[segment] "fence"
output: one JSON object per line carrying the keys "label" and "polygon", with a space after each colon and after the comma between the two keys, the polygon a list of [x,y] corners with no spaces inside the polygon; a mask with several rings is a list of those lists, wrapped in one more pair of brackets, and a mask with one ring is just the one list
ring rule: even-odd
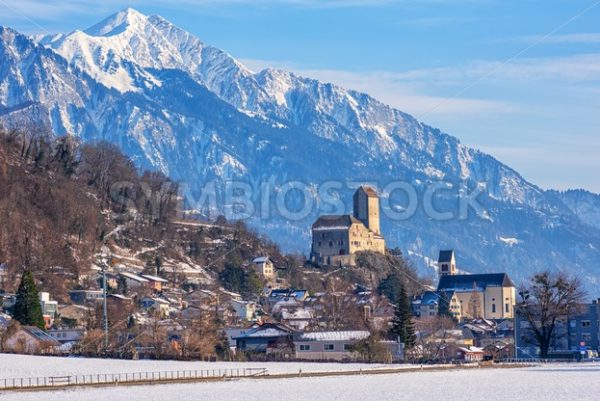
{"label": "fence", "polygon": [[173,371],[137,372],[103,374],[73,375],[38,377],[12,378],[0,379],[0,390],[7,390],[30,389],[54,387],[85,386],[116,384],[125,384],[188,381],[217,380],[222,380],[248,377],[267,376],[267,368],[233,368],[228,369],[189,370]]}

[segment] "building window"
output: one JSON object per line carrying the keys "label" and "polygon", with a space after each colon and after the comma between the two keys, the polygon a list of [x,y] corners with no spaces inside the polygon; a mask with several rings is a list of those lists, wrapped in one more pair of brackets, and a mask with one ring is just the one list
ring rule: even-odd
{"label": "building window", "polygon": [[334,344],[324,344],[323,349],[324,347],[324,351],[334,351]]}
{"label": "building window", "polygon": [[492,308],[492,313],[496,313],[496,304],[492,304],[491,306]]}
{"label": "building window", "polygon": [[352,351],[352,345],[350,344],[344,344],[344,351],[348,352]]}
{"label": "building window", "polygon": [[505,305],[505,312],[508,313],[509,313],[510,309],[510,307],[508,303],[506,304]]}
{"label": "building window", "polygon": [[591,341],[592,337],[590,333],[582,333],[582,340],[587,342]]}
{"label": "building window", "polygon": [[309,344],[300,344],[299,347],[299,351],[310,351],[311,349],[311,345]]}
{"label": "building window", "polygon": [[590,327],[591,323],[589,320],[582,320],[581,322],[581,326],[582,328],[586,328]]}
{"label": "building window", "polygon": [[329,247],[333,247],[333,241],[329,241]]}

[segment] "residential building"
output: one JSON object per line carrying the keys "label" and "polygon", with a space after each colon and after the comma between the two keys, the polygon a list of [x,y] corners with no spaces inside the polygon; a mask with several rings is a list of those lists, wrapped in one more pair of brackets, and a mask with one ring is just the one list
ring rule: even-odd
{"label": "residential building", "polygon": [[170,313],[170,304],[167,300],[157,297],[145,296],[140,299],[139,303],[141,308],[153,314],[157,314],[162,317],[168,317]]}
{"label": "residential building", "polygon": [[467,362],[478,362],[483,361],[485,353],[484,349],[477,347],[472,346],[468,347],[459,347],[457,350],[457,359]]}
{"label": "residential building", "polygon": [[293,339],[296,359],[319,361],[350,361],[358,359],[361,354],[353,347],[359,342],[367,339],[371,334],[367,331],[328,331],[320,332],[294,333]]}
{"label": "residential building", "polygon": [[117,294],[108,294],[107,299],[107,309],[109,320],[114,323],[121,322],[126,322],[129,317],[134,311],[134,300],[131,298],[123,295]]}
{"label": "residential building", "polygon": [[58,341],[50,336],[44,331],[34,326],[20,326],[15,332],[8,336],[4,342],[4,350],[10,352],[32,354],[41,354],[54,352],[61,345]]}
{"label": "residential building", "polygon": [[[588,304],[581,304],[579,312],[565,320],[557,320],[554,330],[554,335],[550,345],[550,357],[555,358],[575,358],[596,356],[600,351],[600,300],[595,300]],[[530,324],[523,316],[517,313],[515,329],[516,330],[515,337],[517,340],[517,356],[520,358],[535,358],[539,357],[539,349],[535,343]]]}
{"label": "residential building", "polygon": [[69,296],[72,302],[79,305],[94,303],[102,300],[104,296],[104,292],[101,290],[91,290],[75,290],[69,291]]}
{"label": "residential building", "polygon": [[50,294],[47,292],[41,292],[37,295],[39,295],[40,302],[42,309],[43,315],[48,316],[52,319],[56,317],[58,309],[58,302],[50,300]]}
{"label": "residential building", "polygon": [[85,329],[81,328],[64,328],[60,327],[62,328],[48,330],[47,334],[54,339],[62,344],[73,342],[79,342],[84,338],[85,334]]}
{"label": "residential building", "polygon": [[150,280],[137,274],[128,272],[121,272],[120,275],[125,281],[128,290],[134,290],[142,288],[151,288],[152,285]]}
{"label": "residential building", "polygon": [[235,312],[235,317],[243,321],[252,321],[256,319],[256,303],[249,301],[242,301],[233,299],[229,301],[229,305]]}
{"label": "residential building", "polygon": [[303,308],[298,308],[292,311],[288,311],[287,309],[281,309],[281,322],[288,326],[300,331],[306,330],[309,326],[315,322],[314,312],[309,308],[301,307]]}
{"label": "residential building", "polygon": [[256,257],[252,262],[252,266],[256,273],[271,284],[275,283],[276,276],[275,267],[271,259],[267,256]]}
{"label": "residential building", "polygon": [[291,356],[294,354],[293,339],[293,330],[285,325],[273,323],[264,323],[258,325],[235,337],[237,350],[246,352],[268,354],[266,355]]}
{"label": "residential building", "polygon": [[268,304],[272,307],[281,301],[287,301],[292,299],[299,302],[304,302],[309,296],[308,290],[297,290],[289,288],[283,289],[275,289],[271,290],[268,294]]}
{"label": "residential building", "polygon": [[140,276],[148,280],[148,283],[146,283],[146,287],[151,290],[155,292],[162,292],[164,286],[169,283],[168,280],[165,279],[161,277],[150,275],[149,275],[144,274]]}
{"label": "residential building", "polygon": [[380,232],[379,197],[373,188],[366,186],[360,186],[353,196],[353,215],[324,215],[319,217],[312,226],[312,236],[311,261],[317,265],[355,265],[355,256],[357,252],[366,251],[385,253],[385,241]]}
{"label": "residential building", "polygon": [[92,319],[94,310],[92,308],[82,305],[72,304],[70,305],[59,305],[58,312],[60,319],[60,324],[65,325],[71,326],[86,325],[88,321]]}

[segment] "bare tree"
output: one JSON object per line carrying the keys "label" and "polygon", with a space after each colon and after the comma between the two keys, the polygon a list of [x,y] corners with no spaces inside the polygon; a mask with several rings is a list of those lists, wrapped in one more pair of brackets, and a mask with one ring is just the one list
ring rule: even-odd
{"label": "bare tree", "polygon": [[540,348],[540,354],[542,358],[547,358],[551,344],[565,334],[556,329],[561,324],[567,324],[569,318],[578,313],[585,297],[585,293],[579,280],[564,273],[552,273],[548,271],[544,271],[533,276],[526,285],[521,286],[519,290],[520,301],[517,305],[517,316],[527,321],[529,325],[530,339],[532,343]]}

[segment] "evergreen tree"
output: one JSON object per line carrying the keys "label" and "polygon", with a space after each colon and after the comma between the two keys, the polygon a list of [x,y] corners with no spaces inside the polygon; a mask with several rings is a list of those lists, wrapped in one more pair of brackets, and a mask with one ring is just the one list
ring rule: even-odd
{"label": "evergreen tree", "polygon": [[14,308],[13,317],[23,325],[36,326],[42,329],[45,329],[45,323],[37,288],[33,275],[30,271],[25,271],[22,277],[17,293],[16,302]]}
{"label": "evergreen tree", "polygon": [[392,326],[390,333],[393,337],[399,339],[400,342],[404,343],[406,349],[410,349],[415,345],[416,339],[414,325],[412,318],[412,313],[410,303],[404,287],[401,287],[398,296],[395,313],[392,322]]}

